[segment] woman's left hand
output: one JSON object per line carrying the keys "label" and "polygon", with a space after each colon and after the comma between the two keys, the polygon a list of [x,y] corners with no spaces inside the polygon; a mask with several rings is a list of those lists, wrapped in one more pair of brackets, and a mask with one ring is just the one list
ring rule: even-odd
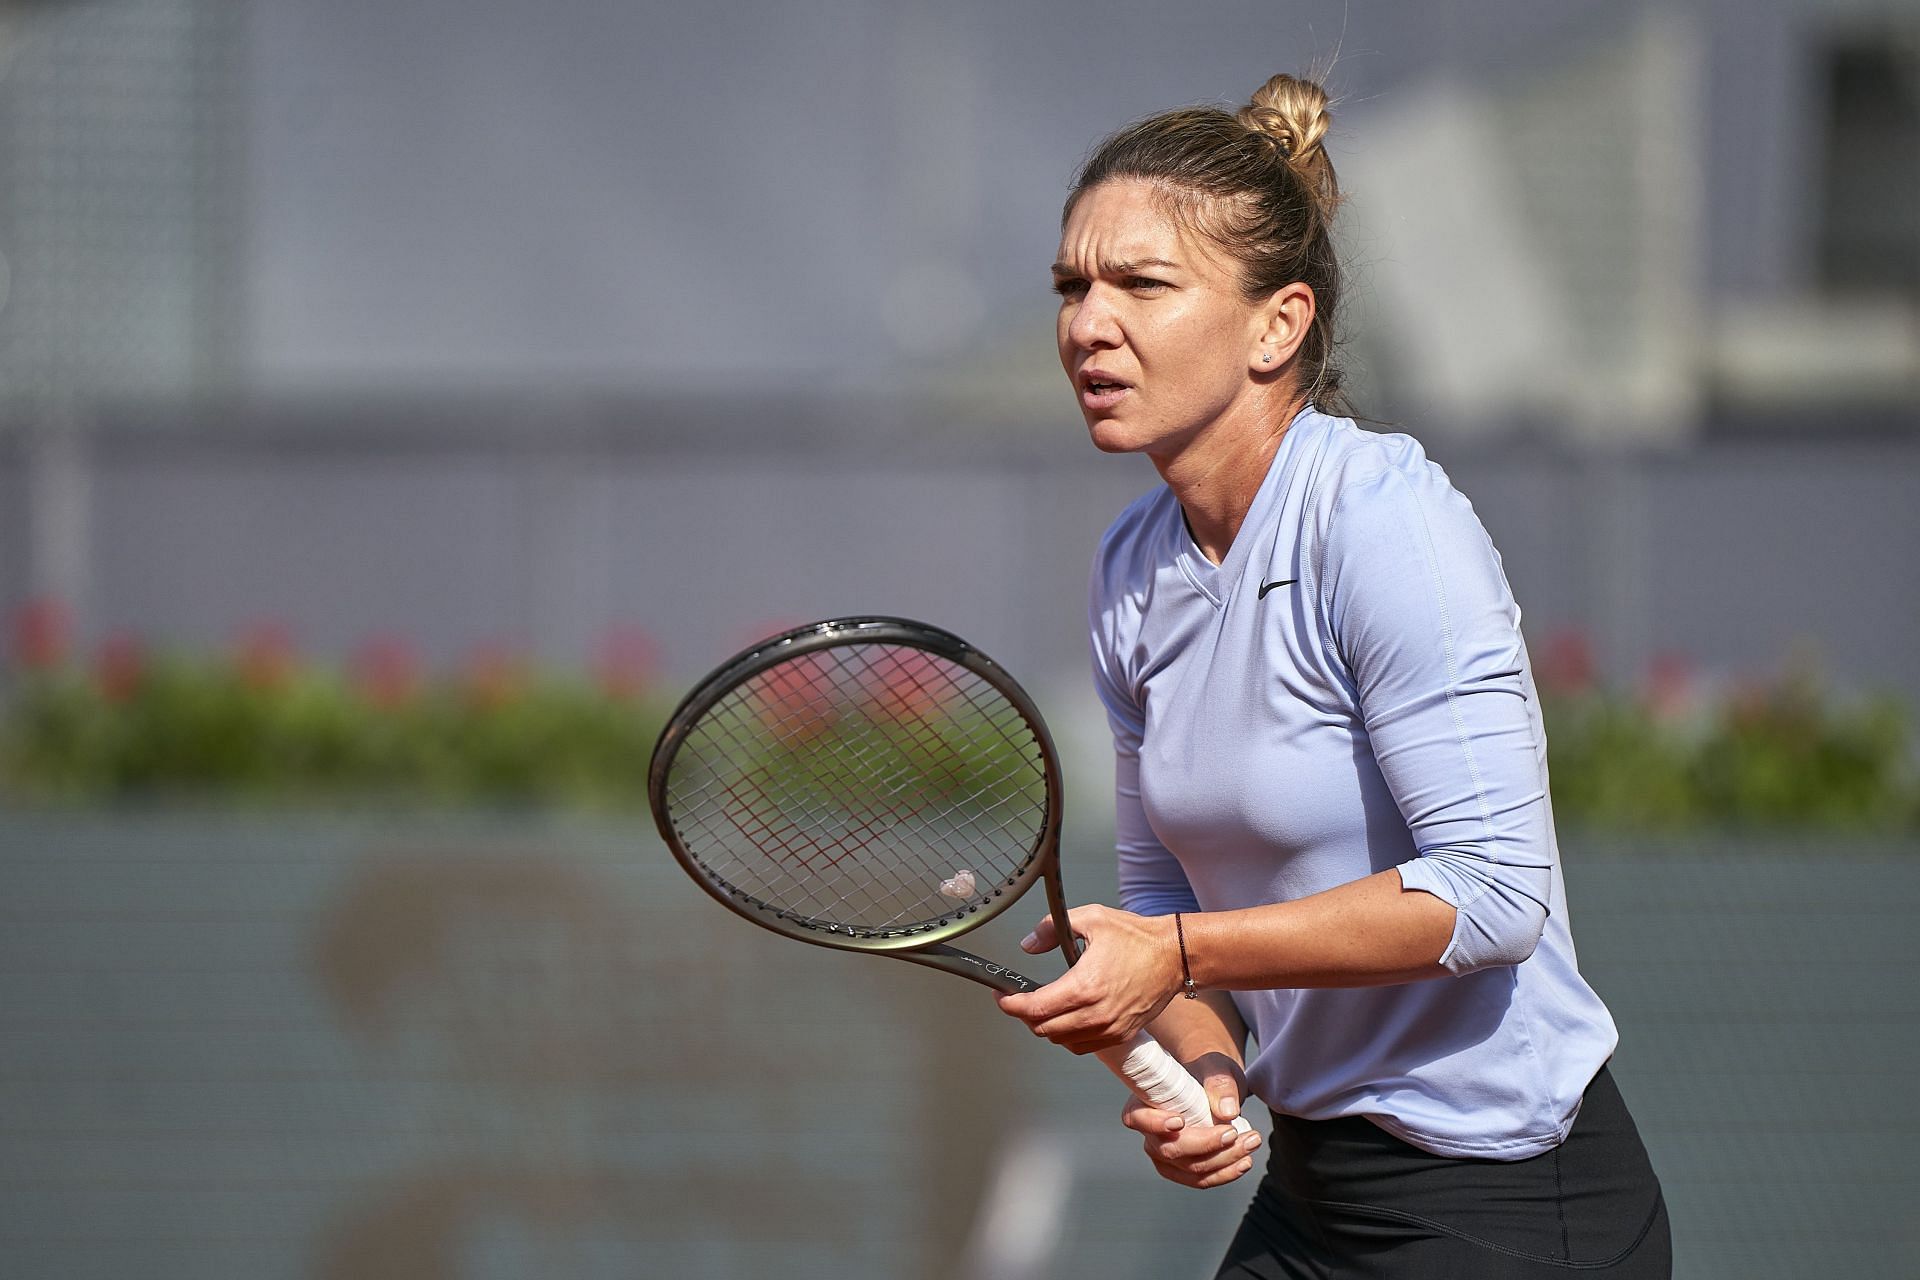
{"label": "woman's left hand", "polygon": [[[1032,1031],[1080,1055],[1126,1042],[1156,1016],[1179,989],[1182,979],[1175,923],[1171,917],[1145,917],[1096,904],[1073,909],[1069,914],[1070,927],[1086,944],[1080,959],[1060,978],[1032,992],[997,997],[1001,1009],[1027,1023]],[[1022,949],[1035,955],[1054,948],[1058,942],[1050,915],[1021,943]]]}

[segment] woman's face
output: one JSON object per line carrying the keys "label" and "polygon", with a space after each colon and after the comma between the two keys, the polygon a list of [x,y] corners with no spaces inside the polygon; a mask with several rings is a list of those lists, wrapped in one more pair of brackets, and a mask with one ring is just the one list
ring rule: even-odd
{"label": "woman's face", "polygon": [[1203,430],[1264,399],[1258,361],[1268,322],[1265,307],[1244,300],[1235,263],[1162,211],[1150,183],[1118,178],[1086,191],[1070,211],[1052,274],[1061,300],[1057,325],[1058,350],[1096,446],[1108,452],[1145,452],[1159,460],[1175,456]]}

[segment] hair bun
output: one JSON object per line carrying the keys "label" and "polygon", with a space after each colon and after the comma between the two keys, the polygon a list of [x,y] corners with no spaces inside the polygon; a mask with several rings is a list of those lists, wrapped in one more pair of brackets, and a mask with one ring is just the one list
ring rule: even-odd
{"label": "hair bun", "polygon": [[1329,205],[1337,199],[1337,190],[1330,160],[1321,145],[1330,125],[1329,99],[1321,84],[1280,73],[1267,80],[1235,116],[1242,125],[1268,139],[1286,160]]}

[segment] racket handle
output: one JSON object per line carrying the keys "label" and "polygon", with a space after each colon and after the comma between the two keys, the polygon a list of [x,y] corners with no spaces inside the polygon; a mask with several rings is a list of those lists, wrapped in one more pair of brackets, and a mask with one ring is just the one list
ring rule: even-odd
{"label": "racket handle", "polygon": [[[1157,1108],[1181,1115],[1189,1126],[1214,1124],[1210,1104],[1203,1085],[1145,1031],[1140,1031],[1127,1043],[1098,1051],[1096,1056],[1125,1081],[1140,1099]],[[1240,1133],[1251,1132],[1251,1125],[1241,1116],[1236,1116],[1231,1124]]]}

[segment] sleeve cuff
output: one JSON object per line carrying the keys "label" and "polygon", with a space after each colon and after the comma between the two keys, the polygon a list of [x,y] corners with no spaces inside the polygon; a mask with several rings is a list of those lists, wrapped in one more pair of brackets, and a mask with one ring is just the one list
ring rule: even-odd
{"label": "sleeve cuff", "polygon": [[[1468,928],[1468,917],[1465,907],[1478,893],[1462,894],[1458,885],[1431,859],[1416,857],[1396,867],[1404,889],[1429,893],[1456,909],[1456,916],[1451,937],[1439,960],[1439,964],[1457,977],[1475,967],[1464,959],[1463,934]],[[1485,886],[1474,886],[1478,890]]]}

